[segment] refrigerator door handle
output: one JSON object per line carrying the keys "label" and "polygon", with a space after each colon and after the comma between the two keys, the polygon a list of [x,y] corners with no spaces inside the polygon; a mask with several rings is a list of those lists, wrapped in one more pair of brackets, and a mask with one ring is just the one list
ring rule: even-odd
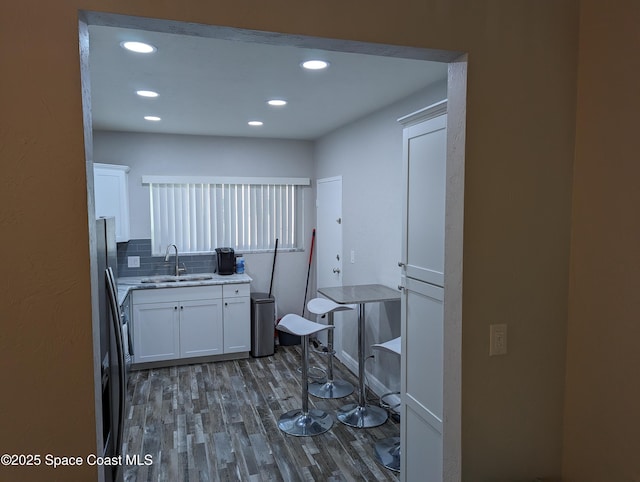
{"label": "refrigerator door handle", "polygon": [[122,443],[124,427],[124,418],[126,395],[126,378],[124,350],[121,324],[120,312],[117,300],[117,293],[115,281],[111,267],[107,267],[106,272],[108,296],[112,316],[116,344],[116,348],[119,364],[119,385],[120,391],[119,408],[118,431],[115,443],[116,456],[122,455]]}

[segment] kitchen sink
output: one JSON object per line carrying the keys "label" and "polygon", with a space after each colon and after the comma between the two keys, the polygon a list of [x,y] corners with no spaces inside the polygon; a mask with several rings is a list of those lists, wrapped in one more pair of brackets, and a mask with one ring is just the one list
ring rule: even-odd
{"label": "kitchen sink", "polygon": [[175,276],[155,276],[157,277],[144,278],[140,281],[143,283],[158,283],[169,282],[173,282],[177,281]]}
{"label": "kitchen sink", "polygon": [[214,277],[212,275],[204,274],[193,274],[189,275],[181,275],[177,277],[177,281],[191,281],[206,280],[211,279]]}
{"label": "kitchen sink", "polygon": [[173,276],[169,275],[156,276],[147,278],[144,278],[140,281],[143,283],[156,283],[179,282],[196,281],[212,279],[212,275],[202,274],[192,274],[188,275]]}

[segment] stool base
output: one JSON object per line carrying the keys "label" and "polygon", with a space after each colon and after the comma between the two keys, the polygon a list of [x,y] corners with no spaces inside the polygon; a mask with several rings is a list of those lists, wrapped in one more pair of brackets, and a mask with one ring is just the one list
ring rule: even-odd
{"label": "stool base", "polygon": [[342,407],[338,410],[337,419],[341,422],[347,425],[358,428],[368,428],[381,425],[386,422],[388,415],[386,411],[379,407],[371,405],[360,406],[356,404],[349,404]]}
{"label": "stool base", "polygon": [[354,390],[354,386],[350,383],[340,379],[335,379],[332,381],[328,381],[324,383],[313,383],[309,384],[308,389],[309,393],[314,396],[319,398],[332,399],[342,398],[351,394]]}
{"label": "stool base", "polygon": [[290,435],[297,436],[314,436],[326,432],[331,428],[333,421],[330,415],[325,411],[314,409],[309,410],[306,414],[300,409],[295,409],[284,414],[279,418],[278,426],[280,430]]}
{"label": "stool base", "polygon": [[400,471],[400,437],[391,437],[381,440],[375,444],[375,451],[374,451],[376,460],[382,465],[388,469],[398,472]]}

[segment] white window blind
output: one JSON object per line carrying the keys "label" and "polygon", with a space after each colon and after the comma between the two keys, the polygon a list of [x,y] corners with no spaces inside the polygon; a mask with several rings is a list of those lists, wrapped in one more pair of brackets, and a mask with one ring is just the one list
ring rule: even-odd
{"label": "white window blind", "polygon": [[245,252],[273,249],[277,237],[280,248],[298,248],[301,230],[302,198],[300,186],[309,180],[284,179],[279,183],[261,183],[257,180],[238,181],[242,179],[233,179],[234,182],[161,182],[169,179],[147,176],[143,176],[143,183],[147,182],[150,187],[151,224],[152,250],[154,255],[163,255],[168,244],[176,244],[181,253],[210,253],[217,247],[227,246]]}

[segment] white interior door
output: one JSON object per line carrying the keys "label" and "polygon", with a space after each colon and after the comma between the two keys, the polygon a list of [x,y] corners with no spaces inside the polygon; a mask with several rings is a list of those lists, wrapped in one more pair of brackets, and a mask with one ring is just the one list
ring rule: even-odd
{"label": "white interior door", "polygon": [[[342,261],[343,257],[342,238],[342,176],[317,180],[317,193],[316,206],[317,210],[316,243],[317,249],[316,266],[317,288],[342,286]],[[342,352],[341,319],[340,314],[336,312],[334,319],[336,326],[334,333],[334,348],[338,356]]]}

